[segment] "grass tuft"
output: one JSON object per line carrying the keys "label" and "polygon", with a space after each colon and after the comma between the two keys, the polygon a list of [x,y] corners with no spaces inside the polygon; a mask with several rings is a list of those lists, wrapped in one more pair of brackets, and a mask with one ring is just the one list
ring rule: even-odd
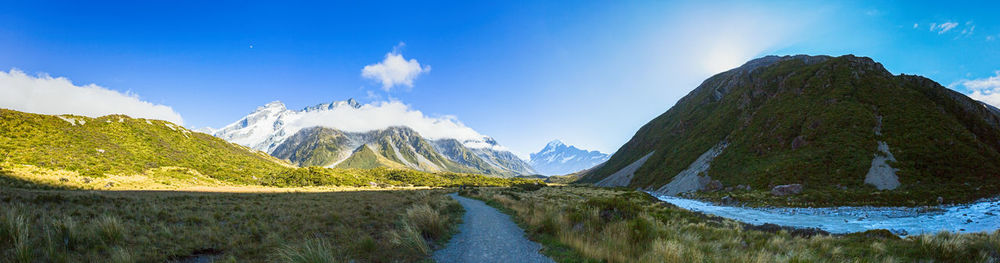
{"label": "grass tuft", "polygon": [[277,261],[281,262],[300,263],[326,263],[337,262],[334,251],[331,246],[327,241],[320,239],[310,239],[300,244],[294,245],[287,245],[279,249],[277,253]]}

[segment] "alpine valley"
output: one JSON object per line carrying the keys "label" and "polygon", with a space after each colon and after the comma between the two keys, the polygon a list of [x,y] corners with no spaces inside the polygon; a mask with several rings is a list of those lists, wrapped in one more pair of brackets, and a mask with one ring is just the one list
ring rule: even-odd
{"label": "alpine valley", "polygon": [[477,135],[473,137],[457,138],[442,137],[428,138],[402,123],[393,123],[377,129],[354,131],[338,129],[338,123],[318,120],[332,115],[349,116],[353,119],[364,119],[358,113],[376,106],[367,104],[363,105],[352,99],[307,107],[301,110],[289,110],[282,102],[272,102],[260,107],[245,117],[219,130],[210,131],[214,136],[265,152],[300,166],[316,166],[336,168],[374,168],[378,167],[403,168],[429,172],[448,172],[473,173],[507,177],[536,174],[531,166],[488,136]]}

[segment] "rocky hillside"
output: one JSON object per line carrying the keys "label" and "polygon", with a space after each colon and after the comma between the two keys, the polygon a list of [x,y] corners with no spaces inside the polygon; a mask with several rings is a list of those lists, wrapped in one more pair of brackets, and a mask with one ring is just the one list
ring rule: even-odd
{"label": "rocky hillside", "polygon": [[202,133],[191,131],[179,125],[164,121],[132,118],[122,115],[112,115],[95,118],[70,115],[43,115],[0,109],[0,162],[7,164],[22,164],[62,170],[74,171],[86,176],[101,177],[107,174],[129,175],[142,173],[148,170],[161,167],[182,167],[192,169],[216,179],[237,182],[255,183],[258,178],[268,174],[288,170],[291,165],[261,152]]}
{"label": "rocky hillside", "polygon": [[514,166],[501,166],[497,160],[504,161],[498,157],[465,147],[462,143],[452,139],[432,141],[425,139],[412,129],[405,127],[391,127],[386,129],[360,133],[343,132],[335,129],[323,127],[315,127],[302,130],[291,136],[276,147],[272,155],[302,166],[318,166],[342,168],[372,168],[379,167],[404,168],[432,172],[445,172],[476,173],[501,176],[512,176],[522,174],[524,170],[504,169],[504,167],[525,167],[528,165],[515,158]]}
{"label": "rocky hillside", "polygon": [[716,75],[706,80],[667,111],[645,125],[603,165],[584,174],[580,181],[607,186],[624,186],[671,194],[724,189],[754,189],[749,191],[767,191],[779,185],[802,185],[802,193],[794,197],[805,203],[835,198],[839,200],[873,200],[877,203],[908,204],[926,204],[941,199],[952,203],[1000,194],[1000,113],[997,109],[948,89],[924,77],[892,74],[870,58],[850,56],[801,56],[771,56],[753,60],[740,67]]}
{"label": "rocky hillside", "polygon": [[558,140],[553,140],[537,153],[530,154],[530,159],[529,163],[541,174],[546,175],[565,175],[574,173],[591,168],[607,160],[610,155],[596,151],[589,151],[565,144]]}

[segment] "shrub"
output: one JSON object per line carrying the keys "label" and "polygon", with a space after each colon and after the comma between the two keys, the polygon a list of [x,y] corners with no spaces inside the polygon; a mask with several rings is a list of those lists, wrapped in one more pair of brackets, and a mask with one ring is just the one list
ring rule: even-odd
{"label": "shrub", "polygon": [[585,202],[585,205],[597,208],[599,209],[599,213],[601,217],[605,222],[632,218],[642,211],[642,207],[639,205],[622,196],[616,196],[611,198],[596,197],[590,199]]}

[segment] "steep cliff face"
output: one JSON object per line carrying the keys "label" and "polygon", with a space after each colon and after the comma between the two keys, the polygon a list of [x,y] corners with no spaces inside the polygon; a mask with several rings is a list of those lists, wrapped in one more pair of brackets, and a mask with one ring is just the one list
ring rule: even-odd
{"label": "steep cliff face", "polygon": [[952,196],[964,200],[1000,194],[1000,119],[996,109],[919,76],[893,75],[872,59],[848,55],[839,57],[801,56],[770,56],[751,61],[740,67],[712,76],[665,112],[645,125],[603,165],[585,173],[580,181],[597,183],[627,168],[635,168],[625,186],[673,194],[729,186],[744,185],[763,190],[782,184],[803,184],[807,192],[846,191],[865,197],[881,190],[888,190],[888,195]]}

